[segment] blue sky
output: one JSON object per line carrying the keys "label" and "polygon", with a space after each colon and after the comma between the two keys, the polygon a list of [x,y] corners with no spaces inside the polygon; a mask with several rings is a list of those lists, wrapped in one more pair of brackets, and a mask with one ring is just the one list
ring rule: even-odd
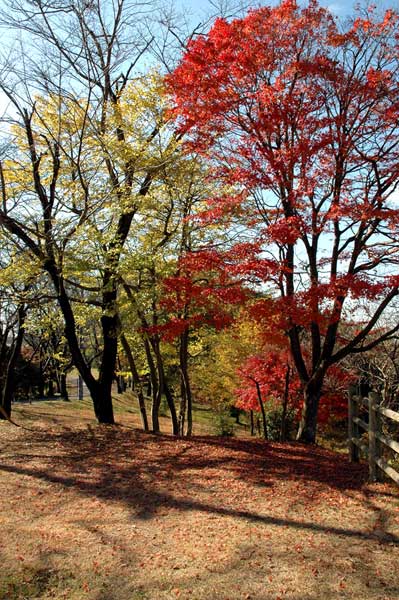
{"label": "blue sky", "polygon": [[[331,11],[340,16],[346,16],[352,13],[356,4],[359,4],[359,0],[319,0],[321,5],[329,7]],[[176,4],[186,7],[195,14],[201,15],[200,14],[210,9],[210,4],[208,0],[177,0]],[[363,5],[374,4],[379,8],[383,9],[388,8],[394,8],[399,11],[399,0],[370,0],[370,3],[364,0],[360,3]],[[277,4],[277,2],[272,0],[270,2],[258,0],[253,2],[253,6],[272,4]],[[234,4],[233,0],[230,4]]]}

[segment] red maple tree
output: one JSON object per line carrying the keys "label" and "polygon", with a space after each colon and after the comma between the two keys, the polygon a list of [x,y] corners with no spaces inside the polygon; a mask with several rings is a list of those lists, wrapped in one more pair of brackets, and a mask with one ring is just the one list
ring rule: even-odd
{"label": "red maple tree", "polygon": [[[250,11],[246,17],[229,22],[218,18],[208,35],[192,40],[177,69],[166,79],[175,103],[176,118],[189,139],[187,146],[208,155],[217,167],[216,176],[239,186],[238,198],[211,200],[207,219],[220,219],[239,202],[247,219],[247,232],[256,236],[256,244],[230,270],[230,275],[254,277],[271,296],[271,301],[263,304],[265,324],[281,328],[288,337],[292,359],[303,388],[304,400],[298,440],[315,442],[319,403],[328,371],[348,354],[366,351],[399,329],[398,324],[381,330],[380,317],[398,294],[398,211],[395,191],[399,181],[399,56],[398,15],[390,10],[380,19],[371,11],[344,26],[314,0],[302,8],[293,0],[285,0],[275,7],[264,7]],[[351,321],[358,321],[358,327],[341,327]]]}

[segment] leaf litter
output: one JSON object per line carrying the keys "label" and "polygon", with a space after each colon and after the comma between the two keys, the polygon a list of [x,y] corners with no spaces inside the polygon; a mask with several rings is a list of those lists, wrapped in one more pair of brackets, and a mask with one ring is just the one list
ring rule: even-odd
{"label": "leaf litter", "polygon": [[366,466],[349,464],[347,457],[319,447],[308,447],[293,443],[280,444],[250,439],[227,439],[201,435],[188,440],[165,435],[145,434],[131,427],[43,424],[32,431],[17,429],[6,423],[0,425],[0,482],[2,502],[0,552],[3,568],[0,577],[0,599],[55,598],[106,600],[181,599],[326,600],[335,598],[393,600],[399,598],[397,575],[399,567],[399,490],[388,484],[368,484]]}

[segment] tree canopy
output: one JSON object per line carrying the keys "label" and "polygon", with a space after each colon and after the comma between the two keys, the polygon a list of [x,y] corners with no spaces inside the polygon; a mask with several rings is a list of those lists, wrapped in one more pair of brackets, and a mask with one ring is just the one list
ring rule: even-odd
{"label": "tree canopy", "polygon": [[315,442],[318,417],[341,412],[344,388],[364,364],[350,358],[389,343],[399,329],[398,319],[382,317],[395,309],[399,288],[398,254],[399,196],[399,53],[398,14],[394,11],[359,10],[349,21],[341,20],[313,0],[304,6],[293,0],[249,10],[245,16],[218,18],[184,36],[179,23],[153,7],[120,0],[91,4],[9,0],[1,20],[22,36],[22,43],[2,59],[0,89],[9,102],[0,157],[0,222],[2,241],[0,284],[22,296],[7,306],[13,325],[3,339],[8,363],[17,339],[16,352],[32,357],[38,344],[62,377],[74,365],[89,388],[98,422],[113,423],[112,382],[130,372],[145,430],[150,428],[146,405],[151,402],[152,431],[159,432],[159,406],[166,401],[175,435],[191,435],[193,395],[225,407],[231,404],[263,413],[266,403],[291,407],[300,418],[298,440]]}
{"label": "tree canopy", "polygon": [[[398,15],[389,9],[381,19],[372,12],[345,25],[314,1],[302,8],[294,0],[286,0],[275,6],[251,10],[245,18],[228,21],[219,18],[207,35],[191,41],[177,69],[167,78],[181,130],[189,137],[188,146],[204,153],[215,164],[216,176],[232,181],[241,187],[240,195],[223,201],[225,211],[238,203],[247,214],[246,224],[255,242],[241,262],[241,270],[256,278],[271,294],[272,301],[259,303],[258,310],[264,312],[264,327],[280,327],[288,335],[293,361],[304,388],[304,408],[298,438],[305,441],[315,441],[318,405],[327,369],[349,354],[363,352],[396,332],[399,326],[381,330],[379,318],[398,295],[398,206],[396,190],[399,182],[398,127],[399,106],[397,93],[399,72]],[[216,221],[220,215],[220,199],[209,200]],[[358,328],[342,330],[341,324],[352,320],[357,314]]]}

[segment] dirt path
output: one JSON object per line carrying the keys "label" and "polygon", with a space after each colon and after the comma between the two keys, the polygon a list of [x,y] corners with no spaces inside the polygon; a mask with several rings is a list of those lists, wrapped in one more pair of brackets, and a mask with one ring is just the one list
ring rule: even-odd
{"label": "dirt path", "polygon": [[65,598],[69,600],[204,599],[304,600],[355,599],[397,600],[399,596],[399,490],[385,484],[365,485],[365,467],[349,465],[346,458],[323,449],[247,440],[223,440],[203,437],[185,441],[166,436],[145,435],[129,427],[107,428],[73,424],[66,428],[54,423],[49,432],[35,424],[32,431],[18,429],[7,423],[0,423],[0,484],[1,488],[0,541],[0,599]]}

